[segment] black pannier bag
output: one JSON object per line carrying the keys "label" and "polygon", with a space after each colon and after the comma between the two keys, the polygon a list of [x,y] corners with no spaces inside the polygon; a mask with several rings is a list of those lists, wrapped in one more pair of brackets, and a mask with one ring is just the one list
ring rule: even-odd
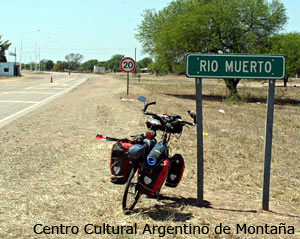
{"label": "black pannier bag", "polygon": [[171,162],[170,159],[166,158],[167,159],[161,160],[159,164],[152,168],[143,167],[139,176],[139,182],[138,186],[140,191],[148,196],[157,197],[159,193],[161,188],[165,181],[168,175],[169,170]]}
{"label": "black pannier bag", "polygon": [[128,152],[129,148],[133,146],[133,145],[134,144],[126,142],[118,141],[112,146],[111,157],[110,166],[111,174],[110,179],[112,183],[117,184],[125,184],[127,181],[131,170],[133,166],[129,159],[129,155]]}
{"label": "black pannier bag", "polygon": [[185,163],[183,158],[182,155],[178,154],[175,154],[171,159],[170,157],[171,164],[170,168],[165,185],[169,187],[173,187],[175,188],[180,182],[182,178],[183,173],[185,168]]}
{"label": "black pannier bag", "polygon": [[165,145],[158,143],[152,149],[148,155],[146,160],[142,168],[141,173],[139,176],[139,190],[145,194],[154,197],[158,196],[159,192],[167,177],[169,170],[171,162],[168,158],[168,151]]}

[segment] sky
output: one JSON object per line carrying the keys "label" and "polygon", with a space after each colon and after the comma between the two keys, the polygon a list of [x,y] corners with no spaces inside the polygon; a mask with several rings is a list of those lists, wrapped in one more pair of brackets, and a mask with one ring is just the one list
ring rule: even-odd
{"label": "sky", "polygon": [[[136,48],[136,61],[140,60],[149,55],[143,53],[142,46],[135,37],[137,29],[143,18],[142,15],[145,9],[153,9],[160,10],[167,6],[173,0],[63,0],[0,0],[0,35],[2,35],[2,41],[9,40],[12,44],[8,51],[14,52],[16,50],[18,63],[22,58],[22,62],[28,63],[35,60],[50,59],[55,62],[59,60],[65,60],[65,56],[71,53],[81,53],[84,57],[83,62],[92,59],[96,59],[99,61],[105,61],[111,58],[115,54],[122,54],[134,58]],[[282,32],[300,32],[300,0],[281,0],[285,5],[289,19],[286,27]],[[7,54],[8,61],[14,61],[14,57]]]}

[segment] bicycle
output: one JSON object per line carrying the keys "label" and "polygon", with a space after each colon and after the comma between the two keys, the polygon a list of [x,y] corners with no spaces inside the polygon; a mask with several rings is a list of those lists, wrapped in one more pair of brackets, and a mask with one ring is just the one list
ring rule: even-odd
{"label": "bicycle", "polygon": [[[143,191],[145,190],[142,186],[141,178],[146,166],[145,162],[150,160],[152,165],[157,164],[157,165],[166,159],[170,159],[168,153],[168,144],[170,140],[172,134],[182,134],[183,126],[189,125],[193,127],[196,123],[196,114],[191,111],[187,111],[194,120],[194,122],[190,122],[183,120],[180,115],[174,114],[170,115],[166,114],[159,114],[147,112],[147,108],[151,105],[157,104],[155,102],[151,102],[144,105],[143,113],[152,117],[146,121],[147,128],[150,130],[145,134],[135,136],[134,140],[131,141],[132,143],[143,142],[146,140],[150,141],[146,150],[140,156],[133,157],[129,151],[129,158],[133,166],[128,178],[126,184],[123,196],[122,205],[124,213],[130,213],[134,208],[138,201],[140,197],[143,193],[153,197],[159,197],[159,192],[161,187],[164,182],[160,182],[161,185],[158,185],[159,189],[152,195]],[[156,139],[156,131],[162,131],[162,135],[161,139],[157,144]],[[158,144],[163,146],[161,148],[166,152],[156,153],[160,150],[152,150]],[[139,97],[139,100],[145,103],[146,99],[145,97]],[[149,155],[157,153],[155,155]],[[154,153],[150,152],[154,151]],[[155,163],[152,161],[156,161]]]}

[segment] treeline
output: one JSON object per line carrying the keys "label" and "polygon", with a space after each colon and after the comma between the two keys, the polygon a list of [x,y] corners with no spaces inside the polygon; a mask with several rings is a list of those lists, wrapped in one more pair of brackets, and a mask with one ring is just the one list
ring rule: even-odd
{"label": "treeline", "polygon": [[[105,67],[106,71],[113,72],[121,72],[120,65],[120,61],[126,56],[119,54],[113,55],[110,60],[104,61],[99,61],[96,59],[89,60],[85,62],[81,63],[83,59],[83,55],[76,53],[77,54],[72,53],[65,56],[65,61],[58,61],[55,63],[51,60],[44,59],[39,62],[39,64],[32,63],[26,64],[22,64],[23,69],[33,70],[37,69],[43,71],[56,71],[61,72],[65,71],[86,72],[93,72],[94,66]],[[147,57],[137,62],[137,72],[139,72],[143,69],[147,68],[153,61],[151,57]]]}
{"label": "treeline", "polygon": [[[300,33],[296,32],[290,33],[280,33],[284,28],[287,22],[288,18],[284,4],[279,0],[267,1],[269,0],[174,0],[166,7],[160,11],[152,10],[145,10],[142,21],[138,27],[136,37],[142,43],[144,51],[152,56],[154,60],[152,67],[153,71],[158,74],[171,73],[184,74],[186,69],[186,54],[190,52],[209,53],[229,53],[234,54],[238,53],[265,54],[282,54],[286,56],[286,78],[297,75],[295,74],[300,71]],[[227,79],[225,82],[233,98],[238,98],[236,89],[239,79]]]}
{"label": "treeline", "polygon": [[5,55],[5,51],[7,51],[11,44],[8,40],[4,41],[2,41],[2,35],[0,35],[0,62],[7,62],[7,59]]}

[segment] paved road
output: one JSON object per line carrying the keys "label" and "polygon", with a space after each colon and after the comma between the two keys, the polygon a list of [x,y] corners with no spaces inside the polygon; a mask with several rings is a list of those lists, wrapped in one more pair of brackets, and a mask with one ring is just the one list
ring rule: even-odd
{"label": "paved road", "polygon": [[36,75],[32,78],[28,77],[10,81],[8,80],[0,81],[0,128],[14,120],[35,109],[41,106],[59,96],[67,92],[81,84],[86,81],[87,77],[83,75],[77,74],[71,74],[70,76],[67,74],[53,74],[53,83],[50,82],[51,76],[52,75],[46,74],[42,75]]}

